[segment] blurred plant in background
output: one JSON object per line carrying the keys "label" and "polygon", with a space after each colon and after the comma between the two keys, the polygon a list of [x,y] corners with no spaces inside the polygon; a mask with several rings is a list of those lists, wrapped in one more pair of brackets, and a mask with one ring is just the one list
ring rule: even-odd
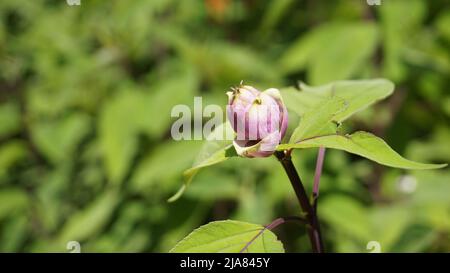
{"label": "blurred plant in background", "polygon": [[[4,0],[0,5],[0,251],[66,251],[67,241],[80,241],[82,251],[118,252],[165,252],[193,229],[212,220],[231,219],[266,224],[279,216],[296,214],[298,209],[294,195],[275,159],[233,160],[201,172],[182,198],[173,204],[165,202],[182,184],[182,172],[190,166],[201,145],[200,141],[174,141],[170,138],[171,108],[177,104],[193,105],[193,96],[202,96],[204,103],[222,104],[226,99],[224,92],[243,79],[256,87],[297,85],[299,80],[315,86],[332,80],[384,77],[396,82],[396,91],[393,96],[372,108],[357,114],[347,125],[352,131],[363,129],[384,138],[394,149],[408,158],[423,162],[450,162],[450,91],[450,10],[446,1],[398,0],[382,1],[381,6],[370,6],[363,0],[317,1],[188,0],[82,1],[80,6],[68,6],[65,1]],[[379,241],[383,252],[450,251],[450,169],[417,172],[386,168],[340,151],[329,150],[327,154],[322,178],[319,210],[327,251],[367,252],[366,245],[369,241]],[[285,225],[275,230],[289,252],[309,251],[309,244],[306,235],[298,239],[298,225]],[[304,181],[312,181],[316,150],[295,151],[294,159]]]}

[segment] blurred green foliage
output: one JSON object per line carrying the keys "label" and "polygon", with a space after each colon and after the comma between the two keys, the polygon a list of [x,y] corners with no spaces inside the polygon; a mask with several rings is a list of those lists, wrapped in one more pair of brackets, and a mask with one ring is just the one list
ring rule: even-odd
{"label": "blurred green foliage", "polygon": [[[190,167],[201,145],[199,141],[174,141],[170,138],[171,108],[177,104],[193,105],[193,96],[202,96],[205,103],[226,104],[225,90],[242,80],[261,89],[297,85],[299,80],[314,85],[336,80],[384,77],[395,82],[397,91],[389,99],[354,116],[347,125],[351,130],[362,129],[382,137],[396,150],[408,158],[423,162],[450,162],[450,80],[450,8],[445,0],[384,0],[380,6],[370,6],[363,0],[316,1],[160,0],[109,1],[81,0],[81,6],[69,6],[63,1],[2,0],[0,6],[0,252],[66,252],[67,241],[80,241],[82,252],[166,252],[193,229],[212,220],[231,219],[265,225],[280,216],[298,215],[299,209],[287,178],[275,159],[235,159],[201,172],[183,197],[175,203],[165,202],[182,184],[182,171]],[[328,251],[368,252],[365,245],[370,241],[379,241],[383,252],[450,252],[450,168],[431,171],[406,171],[387,168],[343,152],[327,150],[319,204],[319,214]],[[309,251],[310,247],[304,229],[287,223],[275,230],[288,252]],[[294,154],[295,162],[307,187],[311,190],[316,150],[303,150]]]}

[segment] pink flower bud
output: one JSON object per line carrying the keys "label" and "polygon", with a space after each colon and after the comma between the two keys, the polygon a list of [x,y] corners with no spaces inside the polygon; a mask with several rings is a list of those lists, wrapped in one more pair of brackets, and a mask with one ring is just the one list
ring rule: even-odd
{"label": "pink flower bud", "polygon": [[238,154],[245,157],[266,157],[271,155],[275,150],[277,145],[280,143],[286,132],[288,120],[288,114],[278,89],[272,88],[266,90],[262,92],[251,86],[242,85],[227,93],[229,99],[227,109],[228,118],[236,134],[236,138],[233,143]]}

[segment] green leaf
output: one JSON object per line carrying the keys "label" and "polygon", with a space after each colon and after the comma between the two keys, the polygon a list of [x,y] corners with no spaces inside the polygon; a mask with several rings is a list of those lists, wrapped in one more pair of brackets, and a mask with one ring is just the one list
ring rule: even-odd
{"label": "green leaf", "polygon": [[296,113],[301,116],[309,111],[313,111],[323,103],[323,99],[329,97],[336,96],[345,100],[348,105],[346,109],[338,113],[334,116],[333,120],[339,123],[345,120],[357,112],[366,108],[379,100],[383,99],[392,94],[394,87],[393,83],[384,79],[375,79],[371,80],[338,81],[315,87],[309,86],[305,84],[300,84],[301,92],[293,88],[283,88],[281,92],[288,109]]}
{"label": "green leaf", "polygon": [[320,205],[320,212],[322,219],[336,230],[361,241],[371,240],[372,231],[368,209],[359,202],[352,198],[342,195],[332,195],[321,200]]}
{"label": "green leaf", "polygon": [[294,143],[307,138],[313,137],[319,135],[325,135],[335,133],[337,128],[335,123],[333,123],[335,116],[340,112],[346,109],[347,105],[345,100],[335,96],[325,99],[320,105],[319,109],[313,109],[304,114],[302,118],[298,127],[294,131],[290,138],[289,143]]}
{"label": "green leaf", "polygon": [[412,253],[425,252],[436,244],[437,241],[441,240],[438,231],[429,227],[425,225],[419,225],[410,225],[402,232],[402,236],[398,238],[396,244],[391,248],[391,252],[400,253]]}
{"label": "green leaf", "polygon": [[436,28],[441,35],[449,42],[450,42],[450,28],[447,27],[450,25],[450,14],[449,12],[445,12],[447,13],[443,13],[436,21],[435,24]]}
{"label": "green leaf", "polygon": [[232,144],[230,132],[233,131],[229,122],[225,122],[219,126],[207,137],[206,142],[202,147],[200,152],[197,157],[192,167],[187,170],[183,173],[184,179],[185,180],[183,185],[174,196],[173,196],[167,201],[172,202],[178,199],[184,192],[198,171],[202,168],[217,164],[226,160],[231,157],[237,156],[236,152]]}
{"label": "green leaf", "polygon": [[221,41],[217,42],[211,41],[206,44],[199,43],[188,34],[173,27],[164,26],[164,31],[160,31],[156,34],[161,39],[172,46],[183,58],[188,61],[200,71],[201,75],[209,81],[219,85],[232,82],[238,82],[243,79],[257,79],[260,81],[276,81],[279,77],[279,73],[265,56],[252,51],[249,47]]}
{"label": "green leaf", "polygon": [[3,178],[7,173],[10,168],[16,163],[26,158],[28,154],[27,146],[25,142],[20,140],[12,140],[1,146],[0,147],[0,178]]}
{"label": "green leaf", "polygon": [[151,92],[146,92],[135,86],[127,87],[106,102],[100,113],[99,124],[99,129],[100,143],[103,153],[105,167],[109,180],[114,184],[120,184],[130,168],[130,164],[137,151],[138,145],[138,134],[145,133],[154,138],[159,139],[166,132],[171,122],[170,111],[175,105],[184,104],[191,100],[195,89],[197,85],[197,81],[195,73],[187,71],[180,71],[173,69],[174,76],[163,81],[156,82],[151,87]]}
{"label": "green leaf", "polygon": [[187,68],[180,68],[181,64],[173,64],[174,68],[170,67],[168,69],[173,76],[167,77],[162,81],[157,82],[151,86],[149,93],[143,94],[140,104],[138,105],[136,122],[140,128],[154,138],[159,138],[163,136],[173,121],[170,115],[171,110],[175,105],[191,103],[198,86],[198,80],[197,75],[194,70]]}
{"label": "green leaf", "polygon": [[119,201],[119,194],[115,191],[109,191],[104,193],[95,200],[84,209],[71,216],[62,228],[59,238],[59,242],[66,242],[72,240],[81,241],[99,233],[112,215]]}
{"label": "green leaf", "polygon": [[89,133],[90,125],[90,117],[84,113],[74,113],[59,120],[49,121],[41,121],[31,125],[33,141],[39,150],[50,160],[55,164],[63,162],[65,158],[72,156],[76,151],[77,147],[85,136]]}
{"label": "green leaf", "polygon": [[292,144],[282,144],[277,147],[277,150],[282,150],[294,148],[304,148],[323,147],[343,150],[355,154],[365,157],[380,164],[392,167],[408,169],[432,169],[445,167],[448,164],[427,164],[415,162],[404,158],[389,147],[388,144],[381,139],[370,133],[360,131],[350,135],[339,135],[335,134],[315,137]]}
{"label": "green leaf", "polygon": [[[202,168],[217,164],[226,160],[230,157],[237,156],[236,152],[232,144],[220,149],[209,155],[204,157],[206,158],[200,161],[192,167],[183,173],[184,179],[185,181],[183,185],[175,195],[168,199],[169,203],[175,201],[183,194],[187,187],[191,182],[193,178],[197,173]],[[207,152],[201,152],[200,155],[205,155],[210,154]],[[210,146],[206,145],[205,147]]]}
{"label": "green leaf", "polygon": [[137,131],[135,110],[139,107],[142,96],[137,92],[128,91],[119,93],[108,101],[104,105],[100,112],[98,128],[99,132],[99,144],[102,151],[103,161],[105,166],[107,176],[110,182],[118,185],[126,174],[134,156],[138,145],[136,137]]}
{"label": "green leaf", "polygon": [[219,172],[213,169],[206,169],[199,173],[196,177],[196,182],[190,185],[189,190],[184,194],[194,200],[199,200],[216,201],[220,199],[234,200],[240,196],[241,190],[241,186],[239,182],[233,174],[229,174],[225,172]]}
{"label": "green leaf", "polygon": [[22,190],[18,188],[5,188],[0,191],[0,200],[2,200],[0,203],[0,221],[5,217],[10,215],[22,213],[22,211],[29,205],[29,200],[27,194]]}
{"label": "green leaf", "polygon": [[2,221],[2,231],[0,236],[2,243],[0,249],[1,253],[10,252],[20,252],[21,247],[26,241],[29,230],[29,221],[27,217],[26,213],[20,214],[22,215],[17,215],[9,220],[5,221]]}
{"label": "green leaf", "polygon": [[309,81],[314,84],[319,84],[328,82],[334,80],[343,79],[347,79],[359,72],[359,68],[363,66],[373,53],[377,43],[378,35],[376,25],[371,23],[362,23],[360,24],[344,25],[334,30],[327,38],[334,46],[330,46],[326,43],[322,44],[317,50],[317,57],[311,63],[309,70]]}
{"label": "green leaf", "polygon": [[282,71],[286,74],[298,71],[304,69],[309,63],[313,57],[320,50],[316,49],[326,42],[326,38],[327,34],[333,31],[336,26],[330,25],[322,25],[310,32],[298,38],[290,47],[285,50],[284,54],[280,57],[279,62],[279,66]]}
{"label": "green leaf", "polygon": [[396,205],[391,204],[389,205],[382,205],[372,208],[371,215],[371,220],[373,232],[372,231],[372,236],[376,236],[378,242],[382,245],[382,249],[387,252],[390,252],[393,246],[401,236],[405,230],[406,227],[411,224],[411,222],[414,218],[414,214],[405,213],[409,208],[408,206]]}
{"label": "green leaf", "polygon": [[262,20],[261,21],[260,31],[264,34],[267,34],[269,30],[274,30],[279,21],[283,19],[286,14],[290,9],[295,2],[294,0],[281,0],[277,1],[272,1],[267,8]]}
{"label": "green leaf", "polygon": [[[156,186],[163,188],[161,189],[173,190],[173,186],[177,187],[178,183],[177,179],[186,168],[190,167],[200,147],[200,141],[172,141],[162,142],[144,158],[139,162],[134,171],[131,182],[132,189],[137,192],[147,191],[154,191]],[[167,171],[167,162],[170,162],[171,166],[170,171]]]}
{"label": "green leaf", "polygon": [[[404,51],[411,45],[417,46],[417,41],[410,38],[418,35],[418,27],[422,22],[426,15],[426,2],[418,0],[401,0],[399,1],[386,1],[386,5],[381,5],[379,10],[379,20],[383,35],[382,39],[384,55],[382,65],[382,74],[397,82],[402,81],[406,76],[408,72],[405,62]],[[404,12],[407,8],[408,12],[406,15]]]}
{"label": "green leaf", "polygon": [[4,136],[12,134],[20,130],[20,111],[19,106],[13,103],[6,103],[0,105],[0,137],[4,137]]}
{"label": "green leaf", "polygon": [[373,53],[377,42],[378,33],[376,25],[369,23],[361,23],[343,24],[336,23],[321,25],[308,34],[302,37],[296,42],[281,56],[279,65],[283,72],[289,73],[301,70],[306,67],[308,71],[309,81],[315,84],[319,84],[334,80],[342,79],[346,79],[359,72],[358,70]]}
{"label": "green leaf", "polygon": [[[195,230],[176,245],[170,252],[175,253],[238,253],[263,230],[264,227],[256,224],[229,220],[224,221],[217,221],[209,223]],[[277,240],[276,235],[269,230],[266,230],[251,243],[245,252],[248,253],[283,253],[284,250],[281,242]]]}

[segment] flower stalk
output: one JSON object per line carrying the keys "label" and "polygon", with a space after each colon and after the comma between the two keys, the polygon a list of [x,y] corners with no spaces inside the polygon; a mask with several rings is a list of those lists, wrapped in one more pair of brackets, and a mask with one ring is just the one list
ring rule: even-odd
{"label": "flower stalk", "polygon": [[289,179],[294,190],[302,210],[305,218],[307,221],[307,231],[312,247],[313,252],[317,253],[321,253],[324,251],[320,228],[316,210],[310,202],[304,187],[296,169],[292,162],[291,158],[290,151],[278,151],[274,153],[282,165]]}

